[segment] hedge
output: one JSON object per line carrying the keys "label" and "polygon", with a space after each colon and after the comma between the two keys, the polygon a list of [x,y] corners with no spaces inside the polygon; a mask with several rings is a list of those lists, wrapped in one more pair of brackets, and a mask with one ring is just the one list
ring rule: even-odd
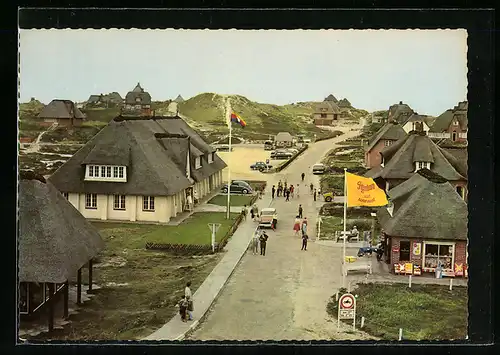
{"label": "hedge", "polygon": [[301,149],[288,160],[284,163],[278,167],[275,168],[275,172],[279,172],[283,170],[285,168],[299,156],[308,148],[308,145],[306,143]]}
{"label": "hedge", "polygon": [[[343,217],[344,209],[343,204],[329,203],[325,203],[320,209],[320,215],[327,216],[332,216]],[[362,207],[351,207],[347,210],[350,217],[363,218],[371,218],[371,213],[378,211],[376,208],[361,206]]]}

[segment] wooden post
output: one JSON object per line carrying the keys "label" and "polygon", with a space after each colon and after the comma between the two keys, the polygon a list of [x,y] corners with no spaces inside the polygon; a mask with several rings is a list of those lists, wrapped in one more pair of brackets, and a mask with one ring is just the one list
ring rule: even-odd
{"label": "wooden post", "polygon": [[411,288],[412,282],[412,275],[409,275],[409,288]]}
{"label": "wooden post", "polygon": [[403,336],[403,330],[401,327],[399,330],[399,338],[398,338],[400,342],[402,340]]}
{"label": "wooden post", "polygon": [[65,283],[64,290],[64,318],[67,319],[69,314],[68,308],[69,298],[69,282],[68,279]]}
{"label": "wooden post", "polygon": [[77,304],[81,304],[81,287],[82,279],[81,281],[82,275],[81,267],[78,271],[77,276]]}
{"label": "wooden post", "polygon": [[93,261],[91,258],[88,262],[88,272],[89,284],[88,291],[92,291],[92,277]]}
{"label": "wooden post", "polygon": [[360,328],[363,328],[364,326],[365,319],[363,316],[361,319],[361,323]]}
{"label": "wooden post", "polygon": [[54,284],[49,282],[48,286],[49,290],[48,311],[48,332],[52,332],[54,328],[54,299],[55,301],[54,292]]}
{"label": "wooden post", "polygon": [[454,279],[450,278],[450,283],[449,288],[450,292],[452,290],[452,286],[453,280]]}

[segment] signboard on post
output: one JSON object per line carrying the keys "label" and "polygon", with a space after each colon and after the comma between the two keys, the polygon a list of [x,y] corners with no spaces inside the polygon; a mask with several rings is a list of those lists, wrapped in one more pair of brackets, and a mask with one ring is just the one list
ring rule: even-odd
{"label": "signboard on post", "polygon": [[355,296],[350,293],[346,293],[339,298],[338,309],[338,327],[340,327],[340,320],[345,319],[353,319],[353,331],[355,328],[355,321],[356,301]]}
{"label": "signboard on post", "polygon": [[270,160],[268,159],[266,159],[266,164],[269,164]]}
{"label": "signboard on post", "polygon": [[215,252],[215,237],[217,232],[221,225],[220,223],[208,223],[208,226],[211,232],[211,239],[212,251]]}

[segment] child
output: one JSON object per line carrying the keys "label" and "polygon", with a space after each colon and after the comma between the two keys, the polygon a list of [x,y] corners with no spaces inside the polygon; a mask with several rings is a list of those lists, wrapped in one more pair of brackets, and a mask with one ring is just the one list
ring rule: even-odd
{"label": "child", "polygon": [[293,230],[295,231],[295,235],[296,237],[301,229],[300,225],[301,223],[299,216],[296,216],[296,218],[294,222]]}
{"label": "child", "polygon": [[185,294],[179,302],[179,311],[181,318],[181,319],[183,322],[187,322],[187,315],[188,301]]}

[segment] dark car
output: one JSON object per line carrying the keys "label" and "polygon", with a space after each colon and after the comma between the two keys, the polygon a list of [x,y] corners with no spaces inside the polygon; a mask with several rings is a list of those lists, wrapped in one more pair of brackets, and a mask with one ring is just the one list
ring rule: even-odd
{"label": "dark car", "polygon": [[259,161],[251,165],[250,168],[253,170],[257,170],[261,171],[265,170],[273,168],[272,167],[272,165],[268,164],[264,163],[266,162]]}
{"label": "dark car", "polygon": [[273,159],[277,160],[290,159],[293,155],[294,154],[285,150],[275,150],[277,151],[273,151],[270,155],[270,158]]}
{"label": "dark car", "polygon": [[[230,189],[231,193],[233,193],[250,194],[254,192],[251,186],[247,183],[243,181],[233,181],[231,184]],[[228,185],[226,184],[222,187],[221,191],[226,194],[228,191]]]}

